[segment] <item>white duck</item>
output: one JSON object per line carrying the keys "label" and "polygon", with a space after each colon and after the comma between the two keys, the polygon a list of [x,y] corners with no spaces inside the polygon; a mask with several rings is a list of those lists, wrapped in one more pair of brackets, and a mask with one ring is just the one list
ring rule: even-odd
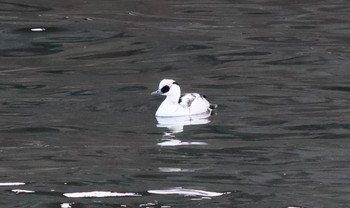
{"label": "white duck", "polygon": [[159,85],[159,89],[153,92],[152,91],[152,95],[158,94],[167,96],[163,102],[162,102],[155,114],[158,117],[167,117],[184,116],[188,116],[209,113],[218,106],[217,105],[209,103],[204,96],[202,96],[197,93],[188,93],[180,98],[181,94],[180,86],[175,80],[169,79],[163,79]]}

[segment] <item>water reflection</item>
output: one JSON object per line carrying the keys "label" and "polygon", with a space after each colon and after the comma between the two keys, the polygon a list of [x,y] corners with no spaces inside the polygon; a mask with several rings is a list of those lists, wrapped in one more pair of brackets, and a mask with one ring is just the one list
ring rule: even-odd
{"label": "water reflection", "polygon": [[207,114],[202,114],[189,116],[169,117],[156,117],[156,118],[158,122],[157,127],[163,128],[167,128],[167,131],[164,132],[164,136],[168,137],[170,136],[171,137],[178,133],[183,132],[183,130],[184,126],[189,125],[201,125],[210,123],[210,122],[209,118],[211,114],[209,113],[205,113]]}
{"label": "water reflection", "polygon": [[17,194],[22,193],[35,193],[35,191],[29,190],[15,189],[11,190],[11,191]]}
{"label": "water reflection", "polygon": [[208,191],[192,189],[185,189],[181,187],[176,187],[174,188],[167,189],[161,190],[148,190],[148,193],[154,194],[158,194],[163,195],[163,194],[167,195],[168,194],[172,194],[188,196],[196,196],[209,197],[213,197],[220,196],[228,193],[224,193]]}
{"label": "water reflection", "polygon": [[0,182],[0,186],[16,186],[25,185],[25,183],[23,182]]}
{"label": "water reflection", "polygon": [[170,146],[191,145],[207,145],[207,143],[203,142],[183,142],[180,140],[175,138],[175,135],[184,131],[184,126],[195,125],[202,125],[210,123],[209,117],[211,116],[211,113],[209,112],[210,113],[189,116],[169,117],[156,117],[156,118],[158,122],[157,127],[164,128],[166,128],[161,142],[156,145],[163,146]]}
{"label": "water reflection", "polygon": [[181,140],[170,138],[163,138],[162,141],[163,142],[157,143],[157,145],[162,146],[176,146],[197,145],[208,145],[208,143],[202,142],[182,142]]}

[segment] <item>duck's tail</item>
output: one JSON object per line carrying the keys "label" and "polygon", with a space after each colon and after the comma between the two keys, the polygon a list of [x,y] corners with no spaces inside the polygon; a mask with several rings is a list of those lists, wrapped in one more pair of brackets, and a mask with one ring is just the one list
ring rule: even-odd
{"label": "duck's tail", "polygon": [[209,104],[209,109],[213,110],[217,108],[219,106],[216,104],[212,104],[207,101],[207,96],[206,95],[202,95],[203,99],[204,97],[205,99]]}
{"label": "duck's tail", "polygon": [[216,104],[210,104],[209,108],[213,110],[217,108],[219,106]]}

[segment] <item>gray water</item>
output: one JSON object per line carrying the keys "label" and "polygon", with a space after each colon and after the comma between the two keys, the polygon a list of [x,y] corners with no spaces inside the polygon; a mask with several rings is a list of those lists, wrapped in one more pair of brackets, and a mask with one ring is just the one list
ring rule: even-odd
{"label": "gray water", "polygon": [[[194,207],[223,207],[292,208],[349,207],[350,201],[350,115],[350,76],[349,72],[350,50],[350,2],[345,0],[294,1],[250,0],[246,1],[202,0],[176,1],[115,1],[111,0],[45,1],[9,1],[0,1],[0,207],[13,207],[88,208],[93,207],[153,207],[157,208]],[[158,124],[154,114],[163,98],[150,96],[162,78],[172,78],[179,82],[183,92],[198,92],[206,95],[210,101],[219,105],[215,115],[196,123],[177,124],[177,130]]]}

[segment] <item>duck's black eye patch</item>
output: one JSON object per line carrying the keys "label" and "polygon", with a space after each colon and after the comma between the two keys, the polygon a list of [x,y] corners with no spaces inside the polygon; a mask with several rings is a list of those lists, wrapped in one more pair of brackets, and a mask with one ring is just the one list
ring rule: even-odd
{"label": "duck's black eye patch", "polygon": [[162,93],[167,93],[170,89],[170,87],[166,85],[167,86],[162,87],[161,90]]}

